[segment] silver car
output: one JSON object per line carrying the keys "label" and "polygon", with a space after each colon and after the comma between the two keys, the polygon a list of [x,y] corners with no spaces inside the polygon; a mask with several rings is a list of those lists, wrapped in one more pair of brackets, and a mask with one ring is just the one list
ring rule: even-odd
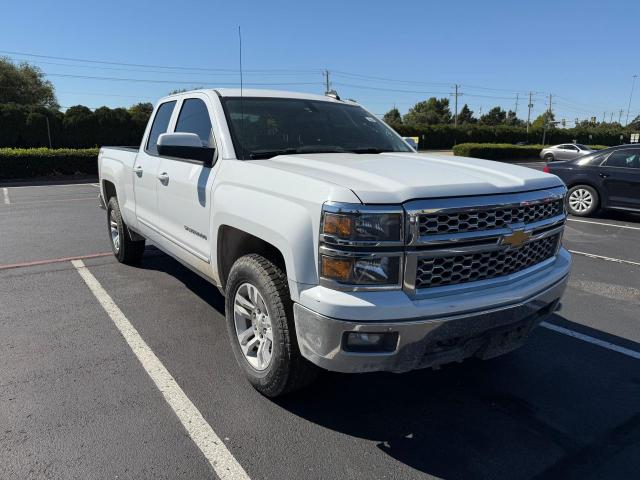
{"label": "silver car", "polygon": [[547,162],[550,162],[558,160],[569,160],[586,155],[595,151],[582,144],[573,144],[561,144],[544,148],[540,153],[540,157]]}

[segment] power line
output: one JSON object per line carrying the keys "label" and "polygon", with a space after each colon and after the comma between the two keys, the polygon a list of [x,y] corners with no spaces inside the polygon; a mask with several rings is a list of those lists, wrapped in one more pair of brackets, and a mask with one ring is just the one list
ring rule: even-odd
{"label": "power line", "polygon": [[[141,68],[124,68],[91,64],[89,65],[75,64],[35,60],[31,62],[37,65],[49,65],[62,66],[72,68],[78,68],[98,70],[120,71],[146,73],[184,75],[205,75],[209,76],[213,74],[217,75],[232,76],[237,76],[237,71],[229,70],[222,70],[214,72],[190,71],[183,70],[179,71],[167,70],[152,70]],[[287,71],[283,72],[275,71],[249,71],[249,73],[258,74],[268,76],[302,76],[317,75],[319,71],[307,71],[291,72]],[[15,61],[24,61],[24,59],[13,57],[5,57]]]}
{"label": "power line", "polygon": [[[176,70],[200,71],[215,72],[233,72],[237,73],[237,69],[230,69],[178,66],[140,64],[99,60],[87,59],[55,56],[0,50],[0,54],[16,55],[37,58],[41,58],[68,61],[108,65],[115,65],[132,67],[153,68]],[[317,73],[319,70],[272,69],[259,69],[257,70],[248,70],[256,73],[265,72],[309,72],[313,71]]]}
{"label": "power line", "polygon": [[[129,78],[111,77],[93,76],[42,72],[47,76],[53,76],[69,78],[87,79],[126,82],[149,83],[174,84],[182,84],[191,85],[198,84],[222,86],[229,85],[238,87],[239,83],[233,82],[217,83],[192,81],[176,80],[145,79]],[[318,85],[320,82],[283,82],[279,83],[247,83],[247,85],[258,86],[278,86],[301,85]]]}

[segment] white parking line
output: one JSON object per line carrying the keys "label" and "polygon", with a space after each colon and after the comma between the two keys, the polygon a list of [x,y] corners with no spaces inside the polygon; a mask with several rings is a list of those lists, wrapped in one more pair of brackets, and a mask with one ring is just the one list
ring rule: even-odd
{"label": "white parking line", "polygon": [[223,480],[250,479],[246,473],[196,407],[180,387],[170,373],[161,362],[98,281],[86,267],[82,260],[73,260],[72,263],[79,273],[93,294],[109,316],[165,399],[183,425],[190,437],[206,457],[217,475]]}
{"label": "white parking line", "polygon": [[6,204],[10,204],[11,203],[9,197],[9,193],[7,188],[3,188],[4,199],[4,203]]}
{"label": "white parking line", "polygon": [[36,188],[45,188],[60,187],[83,186],[90,186],[99,187],[99,185],[94,183],[73,183],[71,184],[56,184],[34,185],[18,185],[6,187],[7,188],[13,189]]}
{"label": "white parking line", "polygon": [[631,261],[598,255],[585,252],[577,251],[573,250],[569,250],[570,253],[587,257],[592,258],[619,263],[628,264],[636,266],[640,266],[640,262]]}
{"label": "white parking line", "polygon": [[640,352],[616,345],[612,343],[601,340],[578,332],[546,322],[541,322],[540,326],[589,343],[590,343],[622,354],[636,359],[640,359]]}
{"label": "white parking line", "polygon": [[581,223],[593,224],[597,225],[613,227],[621,228],[625,229],[638,230],[640,231],[640,227],[631,226],[625,225],[613,224],[609,223],[592,221],[588,220],[577,219],[571,218],[567,218],[567,221],[569,221]]}

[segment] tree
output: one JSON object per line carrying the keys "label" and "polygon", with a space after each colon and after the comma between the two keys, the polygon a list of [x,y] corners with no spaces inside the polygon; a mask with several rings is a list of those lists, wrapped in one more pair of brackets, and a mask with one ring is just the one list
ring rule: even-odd
{"label": "tree", "polygon": [[555,115],[551,111],[547,110],[536,118],[532,124],[533,129],[534,128],[544,128],[546,124],[550,123],[555,121]]}
{"label": "tree", "polygon": [[464,104],[462,108],[458,114],[457,121],[458,125],[477,123],[477,119],[472,116],[474,112],[470,110],[467,104]]}
{"label": "tree", "polygon": [[446,124],[450,123],[452,118],[449,106],[449,98],[436,99],[434,96],[427,100],[418,103],[409,109],[403,120],[405,124],[412,125],[423,125]]}
{"label": "tree", "polygon": [[132,145],[140,142],[149,119],[153,111],[153,104],[149,103],[139,103],[128,108],[132,124],[132,129],[130,133],[130,142]]}
{"label": "tree", "polygon": [[383,116],[383,119],[387,124],[392,125],[398,125],[402,124],[402,118],[398,109],[394,107]]}
{"label": "tree", "polygon": [[505,123],[507,116],[507,114],[501,107],[497,106],[489,110],[486,114],[481,116],[479,120],[481,124],[494,126],[499,125]]}
{"label": "tree", "polygon": [[629,128],[631,128],[636,130],[640,130],[640,115],[638,115],[626,126]]}
{"label": "tree", "polygon": [[505,124],[506,124],[510,126],[524,126],[525,122],[517,117],[515,112],[511,110],[509,110],[506,115]]}
{"label": "tree", "polygon": [[34,105],[43,106],[56,109],[59,108],[56,98],[53,85],[48,81],[44,79],[44,75],[38,67],[30,65],[26,63],[15,64],[9,59],[5,57],[0,57],[0,104],[5,103],[13,103],[23,105]]}

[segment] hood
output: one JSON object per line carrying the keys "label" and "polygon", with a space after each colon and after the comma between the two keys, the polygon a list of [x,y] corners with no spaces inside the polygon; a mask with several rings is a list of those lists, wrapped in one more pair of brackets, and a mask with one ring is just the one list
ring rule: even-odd
{"label": "hood", "polygon": [[265,166],[311,177],[350,189],[366,204],[393,204],[421,198],[453,197],[517,192],[554,187],[563,184],[557,177],[532,169],[505,163],[463,157],[409,153],[359,154],[329,153],[325,154],[306,154],[277,156],[267,160],[253,160]]}

